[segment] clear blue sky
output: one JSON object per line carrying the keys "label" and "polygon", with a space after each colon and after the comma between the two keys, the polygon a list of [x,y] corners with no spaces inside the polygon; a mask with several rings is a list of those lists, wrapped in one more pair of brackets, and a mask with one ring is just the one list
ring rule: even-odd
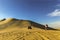
{"label": "clear blue sky", "polygon": [[[17,18],[17,19],[25,19],[25,20],[31,20],[39,23],[49,23],[49,22],[58,21],[60,20],[60,13],[58,13],[58,12],[60,12],[60,0],[0,0],[0,19],[2,19],[2,18],[10,18],[11,17],[11,18]],[[56,11],[56,10],[58,10]],[[56,13],[57,12],[57,13]],[[55,13],[55,14],[54,13]],[[57,14],[58,13],[58,14]],[[55,14],[56,14],[56,15]],[[54,16],[55,15],[55,16]]]}

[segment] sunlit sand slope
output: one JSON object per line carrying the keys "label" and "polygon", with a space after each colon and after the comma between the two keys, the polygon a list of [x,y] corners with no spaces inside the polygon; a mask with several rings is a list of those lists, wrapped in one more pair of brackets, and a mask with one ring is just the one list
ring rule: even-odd
{"label": "sunlit sand slope", "polygon": [[36,28],[31,29],[23,28],[21,29],[18,28],[9,30],[8,29],[0,32],[0,40],[60,40],[60,31],[59,31],[48,30],[50,31],[46,30],[39,29],[39,30]]}
{"label": "sunlit sand slope", "polygon": [[[2,22],[0,22],[0,40],[60,40],[60,31],[57,31],[57,30],[44,30],[44,29],[42,29],[43,26],[41,25],[42,27],[39,27],[39,28],[35,25],[33,23],[32,24],[26,20],[17,20],[17,19],[12,19],[11,18],[7,21],[5,20],[5,22],[3,23],[3,21]],[[32,29],[28,29],[28,26],[30,26],[31,25]],[[36,24],[36,23],[35,23]]]}

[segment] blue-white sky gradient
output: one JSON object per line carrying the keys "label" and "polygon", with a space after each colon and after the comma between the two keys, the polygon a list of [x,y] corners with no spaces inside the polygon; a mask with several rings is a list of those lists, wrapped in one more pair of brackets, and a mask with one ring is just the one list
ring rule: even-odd
{"label": "blue-white sky gradient", "polygon": [[0,0],[0,19],[7,18],[14,18],[21,19],[30,20],[43,24],[50,24],[48,25],[52,24],[51,25],[53,24],[52,28],[54,26],[55,28],[55,24],[59,24],[57,25],[59,28],[60,24],[60,0]]}

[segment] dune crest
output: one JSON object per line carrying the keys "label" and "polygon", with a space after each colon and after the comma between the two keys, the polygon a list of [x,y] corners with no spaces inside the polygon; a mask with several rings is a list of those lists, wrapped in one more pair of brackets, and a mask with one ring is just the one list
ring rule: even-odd
{"label": "dune crest", "polygon": [[[14,19],[12,18],[8,18],[5,20],[0,22],[0,26],[1,25],[9,22]],[[2,18],[2,20],[3,20],[3,19]]]}

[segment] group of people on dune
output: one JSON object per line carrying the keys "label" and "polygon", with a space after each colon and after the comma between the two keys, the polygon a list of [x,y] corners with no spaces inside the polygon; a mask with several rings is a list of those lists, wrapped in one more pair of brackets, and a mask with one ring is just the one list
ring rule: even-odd
{"label": "group of people on dune", "polygon": [[[46,31],[48,27],[48,24],[45,24],[44,27]],[[28,26],[28,29],[32,29],[32,27],[30,26]]]}

